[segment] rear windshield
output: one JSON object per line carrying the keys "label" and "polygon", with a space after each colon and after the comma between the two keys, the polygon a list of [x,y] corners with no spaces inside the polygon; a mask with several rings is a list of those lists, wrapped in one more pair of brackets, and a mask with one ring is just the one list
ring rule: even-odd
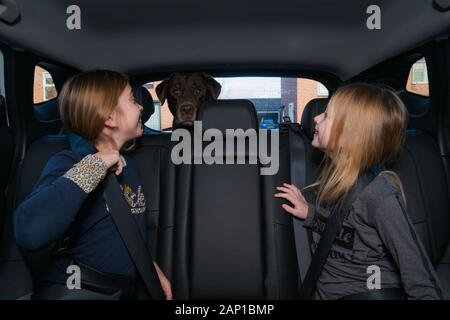
{"label": "rear windshield", "polygon": [[[214,79],[222,85],[221,92],[218,99],[249,99],[254,104],[258,117],[259,123],[261,128],[272,129],[276,129],[285,117],[289,117],[291,121],[300,122],[301,116],[305,105],[312,99],[328,97],[328,90],[323,84],[317,81],[305,78],[258,77],[234,77],[220,78],[218,77]],[[166,101],[162,106],[154,90],[160,82],[155,82],[150,82],[144,85],[151,93],[155,103],[155,112],[152,116],[145,124],[148,128],[155,130],[163,130],[172,126],[173,117],[169,110]]]}

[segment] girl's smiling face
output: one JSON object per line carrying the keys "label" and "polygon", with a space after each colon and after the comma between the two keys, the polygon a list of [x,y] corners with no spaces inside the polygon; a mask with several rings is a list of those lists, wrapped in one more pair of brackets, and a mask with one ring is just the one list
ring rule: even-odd
{"label": "girl's smiling face", "polygon": [[333,123],[332,108],[328,108],[321,114],[317,115],[314,119],[315,126],[314,135],[312,142],[312,146],[319,149],[323,151],[331,151],[330,140],[331,131]]}
{"label": "girl's smiling face", "polygon": [[118,120],[119,124],[118,127],[119,133],[124,141],[127,141],[141,136],[143,132],[143,125],[141,119],[141,115],[143,108],[140,104],[136,102],[131,88],[128,84],[118,99],[117,111],[120,115]]}

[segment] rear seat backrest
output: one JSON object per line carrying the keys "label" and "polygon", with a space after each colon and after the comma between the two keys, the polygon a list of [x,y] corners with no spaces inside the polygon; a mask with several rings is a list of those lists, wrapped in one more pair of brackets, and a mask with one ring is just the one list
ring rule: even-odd
{"label": "rear seat backrest", "polygon": [[50,252],[49,248],[37,251],[30,251],[20,250],[17,246],[14,240],[13,234],[12,213],[25,197],[30,194],[38,180],[41,173],[49,158],[58,152],[67,148],[68,144],[65,136],[45,136],[30,144],[27,150],[25,157],[19,166],[14,186],[13,196],[8,199],[8,210],[5,215],[3,238],[1,242],[1,253],[6,252],[5,256],[1,258],[0,265],[0,283],[2,283],[0,294],[0,298],[5,299],[15,299],[25,295],[32,291],[32,282],[38,278],[46,266]]}
{"label": "rear seat backrest", "polygon": [[[242,298],[264,299],[265,295],[263,266],[264,260],[262,227],[264,222],[262,216],[259,165],[250,164],[246,153],[246,164],[237,165],[203,164],[193,166],[192,180],[191,249],[191,299]],[[203,105],[199,113],[199,120],[203,120],[203,130],[212,128],[219,129],[225,136],[225,128],[257,129],[257,119],[254,107],[249,101],[238,100],[236,101],[220,101]]]}
{"label": "rear seat backrest", "polygon": [[449,242],[449,235],[450,225],[449,212],[448,189],[444,167],[437,145],[433,138],[428,134],[418,130],[408,130],[404,147],[399,161],[395,165],[394,170],[399,174],[405,189],[408,212],[423,243],[434,265],[437,266],[444,254]]}
{"label": "rear seat backrest", "polygon": [[[402,180],[406,195],[408,212],[425,247],[433,264],[436,267],[445,298],[450,300],[450,206],[447,176],[440,151],[437,142],[430,133],[426,131],[430,125],[427,111],[430,106],[430,98],[414,94],[404,90],[397,93],[403,101],[410,114],[409,118],[405,144],[401,157],[395,168]],[[423,131],[415,129],[424,127]]]}
{"label": "rear seat backrest", "polygon": [[[53,135],[49,135],[41,138],[32,143],[27,149],[26,155],[23,161],[18,178],[20,182],[16,191],[16,196],[14,200],[14,209],[31,193],[39,178],[48,160],[55,154],[68,148],[69,146],[67,136]],[[22,249],[26,261],[30,269],[32,277],[36,280],[45,269],[52,247],[36,251],[30,251]]]}
{"label": "rear seat backrest", "polygon": [[173,248],[175,209],[175,167],[170,159],[171,149],[170,133],[161,133],[143,136],[139,141],[136,149],[129,155],[137,164],[147,204],[146,212],[147,218],[148,244],[152,254],[169,279],[173,279]]}
{"label": "rear seat backrest", "polygon": [[406,135],[406,141],[399,161],[395,164],[394,169],[399,175],[402,181],[406,196],[407,211],[424,246],[437,272],[445,299],[450,299],[450,215],[450,208],[447,177],[441,156],[436,141],[425,131],[409,129]]}
{"label": "rear seat backrest", "polygon": [[[286,215],[282,216],[280,204],[272,200],[275,192],[275,182],[260,176],[260,164],[249,164],[249,158],[258,156],[255,154],[248,154],[247,149],[245,154],[237,154],[237,157],[246,157],[246,164],[197,164],[192,166],[191,187],[191,208],[188,237],[190,246],[189,277],[189,299],[214,299],[227,298],[236,299],[295,298],[297,281],[295,249],[291,222]],[[255,109],[249,100],[218,100],[205,103],[200,109],[198,119],[202,121],[204,131],[210,128],[218,129],[225,135],[226,129],[250,129],[259,130]],[[289,181],[288,173],[285,169],[286,177],[277,176],[279,181]],[[289,227],[277,224],[276,212],[279,220]],[[225,149],[225,137],[223,143]]]}

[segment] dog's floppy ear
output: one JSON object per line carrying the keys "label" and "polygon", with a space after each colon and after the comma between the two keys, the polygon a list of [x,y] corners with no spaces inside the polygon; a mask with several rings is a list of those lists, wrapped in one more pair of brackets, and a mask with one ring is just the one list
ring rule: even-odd
{"label": "dog's floppy ear", "polygon": [[208,74],[204,72],[202,72],[202,75],[205,81],[209,97],[209,99],[217,99],[220,94],[221,90],[221,85],[212,77]]}
{"label": "dog's floppy ear", "polygon": [[170,78],[166,79],[156,86],[155,90],[158,98],[160,101],[161,105],[164,104],[165,101],[167,97],[167,92],[169,83],[172,77],[168,77]]}

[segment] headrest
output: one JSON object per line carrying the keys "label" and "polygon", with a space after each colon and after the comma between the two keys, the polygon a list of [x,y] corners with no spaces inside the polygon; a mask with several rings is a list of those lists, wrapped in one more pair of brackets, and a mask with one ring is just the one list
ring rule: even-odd
{"label": "headrest", "polygon": [[58,107],[58,103],[57,99],[53,99],[39,104],[35,104],[34,107],[34,111],[36,118],[39,122],[58,122],[60,121],[60,117]]}
{"label": "headrest", "polygon": [[429,97],[423,96],[417,94],[411,93],[405,90],[400,91],[396,92],[399,97],[403,102],[408,111],[409,116],[410,115],[414,115],[418,116],[422,115],[426,112],[430,105],[430,101]]}
{"label": "headrest", "polygon": [[142,123],[143,123],[147,122],[155,110],[153,99],[150,93],[147,89],[140,85],[133,85],[132,88],[133,94],[137,102],[143,107],[142,118]]}
{"label": "headrest", "polygon": [[314,135],[314,130],[315,126],[314,122],[314,118],[325,111],[329,100],[328,98],[319,98],[311,100],[307,103],[302,114],[301,123],[307,136],[312,140]]}
{"label": "headrest", "polygon": [[212,128],[218,129],[224,134],[226,129],[241,129],[246,130],[250,128],[257,130],[258,128],[258,123],[255,108],[251,101],[243,99],[238,99],[234,100],[213,100],[205,102],[201,105],[196,119],[202,121],[203,131]]}

